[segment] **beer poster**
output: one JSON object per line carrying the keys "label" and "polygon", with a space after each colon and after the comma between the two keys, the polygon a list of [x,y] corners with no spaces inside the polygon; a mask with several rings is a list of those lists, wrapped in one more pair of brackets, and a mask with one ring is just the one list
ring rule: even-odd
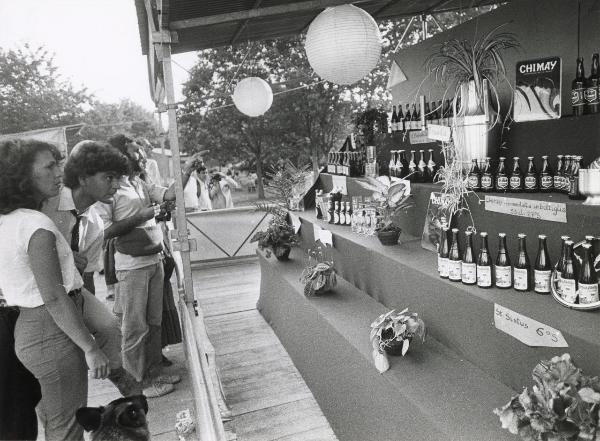
{"label": "beer poster", "polygon": [[549,57],[547,58],[521,61],[516,64],[516,86],[514,94],[514,119],[517,122],[553,119],[560,118],[561,112],[561,57]]}
{"label": "beer poster", "polygon": [[452,225],[451,224],[452,213],[448,207],[449,200],[451,199],[451,196],[440,192],[432,192],[430,195],[421,242],[422,248],[435,252],[437,252],[441,239],[442,224]]}

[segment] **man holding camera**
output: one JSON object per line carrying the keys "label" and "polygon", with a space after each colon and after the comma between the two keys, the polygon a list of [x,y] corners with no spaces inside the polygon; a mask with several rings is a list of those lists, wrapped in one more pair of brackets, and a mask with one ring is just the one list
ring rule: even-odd
{"label": "man holding camera", "polygon": [[[181,381],[179,376],[159,375],[162,361],[161,334],[163,283],[163,266],[160,260],[162,249],[162,232],[154,218],[159,214],[162,202],[175,200],[174,184],[167,188],[144,182],[139,176],[143,169],[140,163],[142,156],[140,152],[141,146],[125,135],[120,134],[110,138],[109,143],[123,153],[129,160],[129,175],[121,179],[120,187],[110,204],[102,204],[98,209],[105,225],[105,239],[116,237],[115,268],[118,281],[114,310],[115,314],[122,315],[122,346],[123,366],[145,385],[144,394],[149,398],[161,396],[174,390],[173,384]],[[184,164],[183,185],[186,185],[191,173],[202,161],[200,154],[195,154]]]}

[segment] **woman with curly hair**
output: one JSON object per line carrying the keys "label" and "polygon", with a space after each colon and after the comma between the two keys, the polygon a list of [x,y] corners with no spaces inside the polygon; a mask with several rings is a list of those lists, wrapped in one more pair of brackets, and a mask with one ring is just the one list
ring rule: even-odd
{"label": "woman with curly hair", "polygon": [[87,404],[87,371],[89,366],[92,378],[106,378],[110,371],[108,360],[85,325],[82,316],[81,276],[77,270],[70,246],[51,220],[39,211],[43,201],[59,193],[62,177],[60,165],[61,155],[55,147],[45,142],[15,139],[0,143],[0,287],[8,305],[18,307],[20,311],[14,331],[15,351],[18,358],[40,383],[42,397],[37,409],[47,440],[83,440],[83,429],[75,420],[76,410]]}

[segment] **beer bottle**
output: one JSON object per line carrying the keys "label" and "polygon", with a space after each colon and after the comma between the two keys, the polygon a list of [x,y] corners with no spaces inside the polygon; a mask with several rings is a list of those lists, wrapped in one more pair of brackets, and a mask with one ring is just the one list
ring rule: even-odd
{"label": "beer bottle", "polygon": [[481,176],[477,161],[477,159],[472,159],[472,163],[470,171],[468,177],[468,188],[473,191],[479,191],[481,188]]}
{"label": "beer bottle", "polygon": [[591,248],[591,258],[592,262],[595,262],[596,256],[594,253],[594,244],[597,239],[594,236],[590,235],[586,235],[585,237],[586,243],[590,244]]}
{"label": "beer bottle", "polygon": [[452,232],[452,238],[451,245],[449,253],[448,262],[448,267],[449,279],[452,281],[461,281],[462,273],[462,258],[458,241],[458,229],[453,227]]}
{"label": "beer bottle", "polygon": [[477,268],[473,246],[472,231],[466,231],[465,234],[466,240],[465,251],[463,256],[461,272],[461,279],[463,284],[472,285],[477,284]]}
{"label": "beer bottle", "polygon": [[511,263],[506,244],[506,233],[499,233],[499,245],[498,252],[495,264],[496,287],[506,289],[512,287],[512,270]]}
{"label": "beer bottle", "polygon": [[523,189],[523,175],[520,166],[520,162],[519,157],[515,156],[513,159],[513,166],[509,182],[509,188],[511,192],[521,192]]}
{"label": "beer bottle", "polygon": [[409,174],[407,178],[409,181],[413,182],[417,182],[418,177],[417,174],[417,165],[415,161],[415,150],[411,150],[411,154],[410,161],[408,164],[408,168]]}
{"label": "beer bottle", "polygon": [[417,166],[418,176],[417,182],[428,182],[429,179],[427,165],[424,159],[424,150],[419,150],[420,154],[420,158]]}
{"label": "beer bottle", "polygon": [[557,290],[558,294],[562,297],[562,283],[561,276],[565,265],[567,254],[567,248],[566,241],[570,239],[569,236],[563,235],[561,238],[561,254],[556,266],[556,270]]}
{"label": "beer bottle", "polygon": [[573,160],[573,156],[569,155],[565,155],[564,158],[565,166],[564,164],[564,169],[561,181],[561,192],[567,194],[568,194],[570,187],[570,175],[572,171]]}
{"label": "beer bottle", "polygon": [[585,114],[585,99],[584,95],[585,89],[585,78],[584,71],[583,58],[578,58],[577,61],[576,72],[576,76],[572,83],[572,92],[571,99],[573,111],[573,116],[579,116]]}
{"label": "beer bottle", "polygon": [[424,113],[426,124],[426,126],[432,124],[432,115],[430,107],[429,102],[426,101],[424,107]]}
{"label": "beer bottle", "polygon": [[321,208],[320,203],[322,196],[322,190],[316,190],[315,193],[315,204],[316,218],[319,219],[323,219],[323,216]]}
{"label": "beer bottle", "polygon": [[449,228],[444,224],[442,227],[441,237],[441,241],[439,245],[438,262],[438,270],[441,278],[449,278],[449,268],[448,264],[449,252],[449,242],[448,234]]}
{"label": "beer bottle", "polygon": [[555,192],[560,192],[561,190],[562,181],[564,173],[564,166],[563,155],[557,155],[557,163],[556,172],[553,179],[553,188]]}
{"label": "beer bottle", "polygon": [[553,174],[549,164],[548,157],[547,155],[542,156],[543,162],[539,180],[540,188],[541,192],[551,192],[553,188]]}
{"label": "beer bottle", "polygon": [[494,178],[492,174],[491,167],[491,158],[486,156],[485,164],[481,173],[481,190],[484,192],[492,192],[494,189]]}
{"label": "beer bottle", "polygon": [[598,94],[599,92],[600,81],[599,62],[599,53],[594,53],[592,59],[591,74],[586,83],[586,86],[584,94],[587,112],[585,113],[594,114],[600,112],[600,98]]}
{"label": "beer bottle", "polygon": [[407,132],[412,129],[412,125],[411,120],[412,120],[412,116],[410,112],[409,104],[407,102],[406,107],[406,109],[404,121],[404,126],[405,132]]}
{"label": "beer bottle", "polygon": [[330,195],[330,198],[328,202],[328,213],[327,220],[329,224],[333,224],[334,222],[334,214],[335,210],[334,207],[334,203]]}
{"label": "beer bottle", "polygon": [[579,191],[579,175],[581,156],[574,156],[573,159],[571,171],[569,178],[569,191],[568,195],[570,199],[578,200],[583,198]]}
{"label": "beer bottle", "polygon": [[350,202],[346,202],[346,209],[345,224],[346,226],[350,226],[352,223],[353,214],[353,210]]}
{"label": "beer bottle", "polygon": [[518,254],[516,262],[514,266],[513,285],[515,290],[520,291],[530,291],[530,262],[526,248],[526,235],[521,233],[518,236]]}
{"label": "beer bottle", "polygon": [[562,298],[569,303],[577,303],[577,276],[574,262],[573,241],[568,240],[565,242],[566,248],[566,254],[564,264],[561,275],[561,286]]}
{"label": "beer bottle", "polygon": [[393,133],[397,131],[398,130],[397,125],[398,119],[397,110],[395,105],[393,105],[393,110],[391,118],[391,132]]}
{"label": "beer bottle", "polygon": [[344,166],[345,176],[350,177],[350,170],[351,166],[350,161],[350,152],[347,152],[344,154],[345,158],[345,164]]}
{"label": "beer bottle", "polygon": [[410,173],[409,167],[409,163],[406,157],[406,153],[403,149],[401,152],[401,161],[403,173],[403,175],[401,175],[401,178],[406,178]]}
{"label": "beer bottle", "polygon": [[396,172],[396,176],[400,178],[404,178],[407,174],[407,170],[404,166],[403,160],[404,156],[404,150],[398,150],[396,155],[395,168]]}
{"label": "beer bottle", "polygon": [[341,200],[340,204],[339,221],[339,225],[345,225],[346,221],[345,202]]}
{"label": "beer bottle", "polygon": [[583,256],[578,279],[578,295],[580,304],[586,304],[598,302],[600,300],[599,293],[598,279],[596,273],[593,260],[594,260],[593,256],[592,247],[589,243],[582,244]]}
{"label": "beer bottle", "polygon": [[477,285],[482,288],[488,288],[492,286],[492,263],[491,258],[488,247],[488,234],[485,232],[480,233],[481,241],[481,245],[478,256],[476,269],[477,273]]}
{"label": "beer bottle", "polygon": [[433,182],[438,169],[436,162],[435,164],[434,155],[434,150],[432,149],[428,149],[429,154],[429,158],[427,163],[428,175],[429,173],[430,182]]}
{"label": "beer bottle", "polygon": [[404,116],[402,108],[402,106],[399,102],[398,106],[397,125],[396,131],[399,132],[404,132]]}
{"label": "beer bottle", "polygon": [[539,246],[538,247],[538,252],[534,266],[534,291],[541,294],[547,294],[551,292],[551,278],[552,266],[547,248],[546,237],[545,235],[538,235]]}
{"label": "beer bottle", "polygon": [[390,150],[390,160],[388,166],[388,174],[390,178],[392,177],[396,177],[396,155],[397,151],[393,150]]}
{"label": "beer bottle", "polygon": [[413,103],[412,107],[411,118],[411,128],[412,130],[416,130],[420,129],[420,115],[421,114],[417,113],[417,108],[415,104]]}
{"label": "beer bottle", "polygon": [[524,181],[525,192],[534,193],[539,191],[539,181],[537,171],[534,164],[534,157],[529,155],[528,160],[528,165],[527,170]]}
{"label": "beer bottle", "polygon": [[438,101],[437,110],[437,117],[438,121],[437,124],[442,125],[444,125],[443,108],[443,104],[442,100],[440,100]]}
{"label": "beer bottle", "polygon": [[506,172],[505,162],[506,158],[501,156],[499,159],[499,163],[495,178],[495,189],[499,192],[506,192],[509,188],[509,179]]}
{"label": "beer bottle", "polygon": [[334,218],[333,224],[338,225],[340,224],[340,203],[339,201],[335,201]]}

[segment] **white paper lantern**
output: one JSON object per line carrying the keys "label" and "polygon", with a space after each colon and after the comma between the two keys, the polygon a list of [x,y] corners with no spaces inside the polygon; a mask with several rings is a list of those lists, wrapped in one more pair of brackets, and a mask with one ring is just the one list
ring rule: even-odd
{"label": "white paper lantern", "polygon": [[342,5],[325,9],[311,23],[306,36],[305,47],[309,63],[317,74],[324,79],[339,84],[352,84],[360,80],[369,73],[377,65],[381,52],[381,35],[376,22],[367,12],[353,5]]}
{"label": "white paper lantern", "polygon": [[233,101],[237,109],[241,112],[251,117],[256,117],[264,114],[272,106],[273,96],[271,88],[267,82],[260,78],[256,77],[249,77],[240,81],[235,87],[233,95]]}

